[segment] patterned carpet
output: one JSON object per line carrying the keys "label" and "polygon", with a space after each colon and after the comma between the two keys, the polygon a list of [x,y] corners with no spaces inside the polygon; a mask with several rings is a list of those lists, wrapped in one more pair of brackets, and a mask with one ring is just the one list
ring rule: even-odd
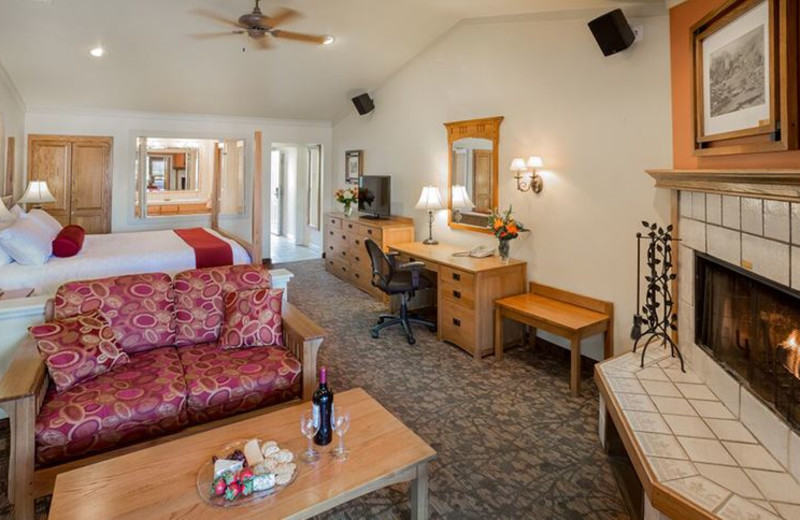
{"label": "patterned carpet", "polygon": [[[430,503],[432,519],[464,520],[477,519],[628,519],[608,461],[597,439],[598,392],[591,379],[591,367],[584,363],[582,395],[576,399],[568,390],[569,363],[567,352],[547,345],[509,351],[501,364],[488,357],[479,362],[457,347],[442,343],[424,329],[415,330],[418,343],[409,347],[398,327],[384,332],[380,340],[373,340],[368,332],[382,306],[358,290],[325,272],[322,260],[280,264],[297,275],[290,288],[290,300],[330,332],[320,353],[320,362],[328,366],[333,391],[362,387],[435,448],[440,456],[430,467]],[[382,519],[409,519],[407,487],[402,485],[370,494],[318,518],[328,520]],[[0,426],[0,470],[7,464],[7,431]],[[39,520],[46,519],[47,499],[38,504]],[[0,496],[0,513],[7,501]]]}

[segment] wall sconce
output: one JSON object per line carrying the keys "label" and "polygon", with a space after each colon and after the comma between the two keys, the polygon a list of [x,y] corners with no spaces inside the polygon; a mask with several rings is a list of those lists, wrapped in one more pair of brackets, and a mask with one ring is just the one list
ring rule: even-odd
{"label": "wall sconce", "polygon": [[526,161],[522,158],[516,158],[513,160],[510,168],[512,172],[515,172],[515,178],[517,182],[517,189],[522,192],[531,191],[536,194],[542,193],[543,185],[543,178],[537,173],[537,169],[543,167],[543,161],[541,157],[536,156],[532,156]]}

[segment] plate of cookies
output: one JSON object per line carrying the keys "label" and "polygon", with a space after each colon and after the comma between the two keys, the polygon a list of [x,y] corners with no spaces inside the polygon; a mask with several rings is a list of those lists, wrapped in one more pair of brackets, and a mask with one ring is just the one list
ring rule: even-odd
{"label": "plate of cookies", "polygon": [[248,504],[279,492],[294,481],[297,475],[297,469],[294,453],[279,446],[277,442],[269,440],[251,439],[229,444],[211,457],[200,469],[197,479],[198,492],[203,500],[215,506],[226,507]]}

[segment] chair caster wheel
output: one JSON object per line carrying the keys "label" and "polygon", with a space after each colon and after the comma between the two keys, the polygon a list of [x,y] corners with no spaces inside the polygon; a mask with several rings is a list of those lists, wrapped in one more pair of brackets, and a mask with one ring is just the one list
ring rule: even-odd
{"label": "chair caster wheel", "polygon": [[428,328],[429,332],[434,333],[438,332],[437,331],[437,327],[433,326],[435,327],[430,327]]}
{"label": "chair caster wheel", "polygon": [[383,324],[385,320],[384,318],[379,318],[378,320],[378,324]]}
{"label": "chair caster wheel", "polygon": [[372,330],[371,335],[373,339],[378,339],[379,337],[379,336],[378,332],[373,331]]}
{"label": "chair caster wheel", "polygon": [[408,338],[408,344],[410,345],[414,345],[416,343],[416,339],[414,338]]}

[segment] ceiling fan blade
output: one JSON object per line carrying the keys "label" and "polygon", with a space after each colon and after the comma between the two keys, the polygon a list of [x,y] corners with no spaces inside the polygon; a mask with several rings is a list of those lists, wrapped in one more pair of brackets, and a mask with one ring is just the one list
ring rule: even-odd
{"label": "ceiling fan blade", "polygon": [[294,32],[279,30],[275,30],[270,33],[275,37],[298,41],[309,42],[307,43],[323,44],[326,39],[325,36],[312,35],[308,34]]}
{"label": "ceiling fan blade", "polygon": [[286,8],[285,8],[273,16],[266,16],[262,17],[262,24],[266,26],[271,28],[275,28],[289,20],[294,18],[299,17],[299,12]]}
{"label": "ceiling fan blade", "polygon": [[228,19],[222,16],[210,11],[203,9],[196,9],[192,11],[192,13],[205,18],[222,24],[227,25],[232,27],[241,28],[240,24],[236,21]]}
{"label": "ceiling fan blade", "polygon": [[226,32],[201,33],[190,34],[189,36],[195,39],[203,40],[208,39],[214,39],[220,37],[235,35],[244,34],[246,31],[230,31]]}

